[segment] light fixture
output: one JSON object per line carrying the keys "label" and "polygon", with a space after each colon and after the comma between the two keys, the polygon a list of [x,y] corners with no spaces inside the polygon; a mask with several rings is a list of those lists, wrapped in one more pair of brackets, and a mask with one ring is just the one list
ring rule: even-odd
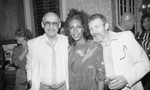
{"label": "light fixture", "polygon": [[145,13],[149,13],[150,11],[150,0],[145,0],[139,9],[139,11]]}

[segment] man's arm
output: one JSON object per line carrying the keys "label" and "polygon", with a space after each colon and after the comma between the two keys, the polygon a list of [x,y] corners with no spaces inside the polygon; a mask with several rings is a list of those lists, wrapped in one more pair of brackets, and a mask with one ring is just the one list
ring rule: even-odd
{"label": "man's arm", "polygon": [[132,63],[133,66],[129,66],[131,67],[128,72],[124,73],[126,74],[116,76],[110,77],[111,80],[109,84],[109,88],[112,89],[121,89],[125,87],[131,88],[132,86],[133,85],[141,79],[150,69],[150,64],[148,58],[146,54],[142,48],[139,44],[135,39],[133,34],[129,31],[128,32],[124,32],[120,35],[122,35],[121,39],[123,43],[123,44],[127,46],[128,51],[127,51],[129,56],[127,56],[129,60],[126,60],[131,63]]}
{"label": "man's arm", "polygon": [[31,81],[32,79],[32,45],[30,41],[27,42],[28,46],[28,52],[26,56],[27,58],[26,67],[27,75],[27,79],[29,86],[30,89],[32,85]]}
{"label": "man's arm", "polygon": [[127,43],[126,43],[128,47],[127,47],[129,50],[129,54],[130,52],[132,59],[133,57],[133,63],[134,65],[124,76],[127,80],[129,87],[130,87],[138,81],[145,75],[150,71],[150,63],[148,58],[144,50],[143,49],[135,39],[133,34],[130,32],[128,32],[126,37]]}

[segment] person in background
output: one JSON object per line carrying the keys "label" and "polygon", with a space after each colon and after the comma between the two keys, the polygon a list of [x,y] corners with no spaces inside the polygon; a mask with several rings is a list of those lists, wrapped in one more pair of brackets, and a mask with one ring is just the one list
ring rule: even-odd
{"label": "person in background", "polygon": [[0,90],[4,90],[5,82],[5,73],[4,75],[5,69],[5,55],[4,50],[0,41]]}
{"label": "person in background", "polygon": [[89,17],[89,28],[92,35],[95,41],[101,43],[103,47],[103,55],[106,72],[106,78],[105,82],[111,90],[144,90],[142,84],[140,80],[145,75],[150,71],[150,63],[148,58],[144,50],[143,49],[135,39],[135,38],[132,32],[130,31],[126,31],[118,33],[116,33],[112,31],[108,31],[109,29],[109,25],[106,18],[101,14],[95,14]]}
{"label": "person in background", "polygon": [[58,33],[58,31],[61,26],[60,19],[56,13],[52,12],[47,12],[42,19],[41,25],[45,32],[44,34],[40,36],[28,41],[28,50],[29,50],[27,54],[27,65],[26,63],[27,76],[28,82],[31,88],[31,90],[69,90],[68,87],[69,86],[68,79],[68,46],[69,46],[67,37]]}
{"label": "person in background", "polygon": [[65,25],[65,22],[61,21],[61,27],[58,32],[60,34],[62,34],[66,36],[66,33],[64,29]]}
{"label": "person in background", "polygon": [[142,15],[141,20],[141,27],[142,29],[140,33],[139,31],[136,35],[136,39],[144,49],[147,53],[147,54],[150,58],[149,54],[150,56],[150,14],[147,13],[147,14]]}
{"label": "person in background", "polygon": [[104,86],[105,72],[103,58],[102,52],[102,48],[101,44],[99,44],[93,41],[88,28],[88,16],[85,12],[76,10],[75,9],[71,9],[66,20],[66,25],[65,29],[67,33],[69,40],[70,47],[69,50],[69,58],[68,62],[69,72],[69,90],[104,90]]}
{"label": "person in background", "polygon": [[15,37],[17,41],[17,46],[14,46],[12,56],[12,63],[16,68],[17,69],[16,74],[15,89],[16,90],[27,90],[27,76],[25,68],[26,62],[26,55],[28,51],[27,41],[32,38],[32,34],[30,30],[26,29],[17,29],[15,32]]}
{"label": "person in background", "polygon": [[[142,29],[140,33],[139,31],[136,35],[136,39],[143,48],[147,54],[150,60],[150,14],[149,13],[145,13],[147,14],[142,15],[141,20],[141,27]],[[142,82],[144,86],[144,90],[150,90],[150,71],[142,80]]]}
{"label": "person in background", "polygon": [[125,12],[127,13],[124,13],[121,17],[119,21],[119,25],[116,25],[114,28],[114,32],[118,32],[127,31],[132,29],[134,24],[135,24],[135,16],[131,13]]}

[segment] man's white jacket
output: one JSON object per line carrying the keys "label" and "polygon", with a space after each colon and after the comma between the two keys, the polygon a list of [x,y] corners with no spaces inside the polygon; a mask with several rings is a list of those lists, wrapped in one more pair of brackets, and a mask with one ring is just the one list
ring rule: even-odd
{"label": "man's white jacket", "polygon": [[[31,90],[39,90],[40,86],[40,81],[41,73],[42,69],[41,71],[41,65],[43,57],[43,53],[48,53],[46,52],[45,52],[43,48],[44,46],[45,40],[45,36],[46,34],[43,35],[28,41],[28,46],[27,61],[26,67],[27,73],[27,77],[28,81],[31,80],[32,80],[32,85]],[[59,52],[61,53],[61,57],[63,61],[65,76],[66,86],[67,86],[67,90],[69,89],[68,70],[68,40],[66,36],[62,35],[58,35],[60,34],[57,35],[59,40],[61,41],[61,45],[60,46],[61,50]]]}

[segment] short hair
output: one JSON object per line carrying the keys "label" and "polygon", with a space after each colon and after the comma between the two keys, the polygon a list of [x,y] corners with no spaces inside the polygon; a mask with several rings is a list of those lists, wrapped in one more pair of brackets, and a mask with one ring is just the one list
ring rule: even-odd
{"label": "short hair", "polygon": [[148,13],[144,14],[141,16],[141,20],[140,23],[141,21],[142,32],[145,32],[146,30],[143,26],[144,21],[147,17],[150,21],[150,14]]}
{"label": "short hair", "polygon": [[98,19],[102,20],[102,21],[104,24],[104,26],[107,22],[107,20],[105,16],[101,14],[97,13],[92,15],[91,15],[88,20],[90,22],[96,19]]}
{"label": "short hair", "polygon": [[82,25],[84,30],[83,35],[83,36],[86,41],[92,39],[92,35],[90,33],[88,26],[88,16],[89,18],[88,14],[83,11],[79,11],[74,9],[71,9],[65,22],[65,31],[67,36],[68,36],[70,46],[71,45],[75,45],[76,44],[75,40],[71,37],[69,30],[69,25],[70,21],[74,20],[75,19],[79,20],[80,22],[81,20],[81,25]]}
{"label": "short hair", "polygon": [[33,38],[33,36],[30,30],[26,29],[24,29],[20,28],[22,29],[17,29],[15,32],[15,37],[24,37],[26,41]]}

